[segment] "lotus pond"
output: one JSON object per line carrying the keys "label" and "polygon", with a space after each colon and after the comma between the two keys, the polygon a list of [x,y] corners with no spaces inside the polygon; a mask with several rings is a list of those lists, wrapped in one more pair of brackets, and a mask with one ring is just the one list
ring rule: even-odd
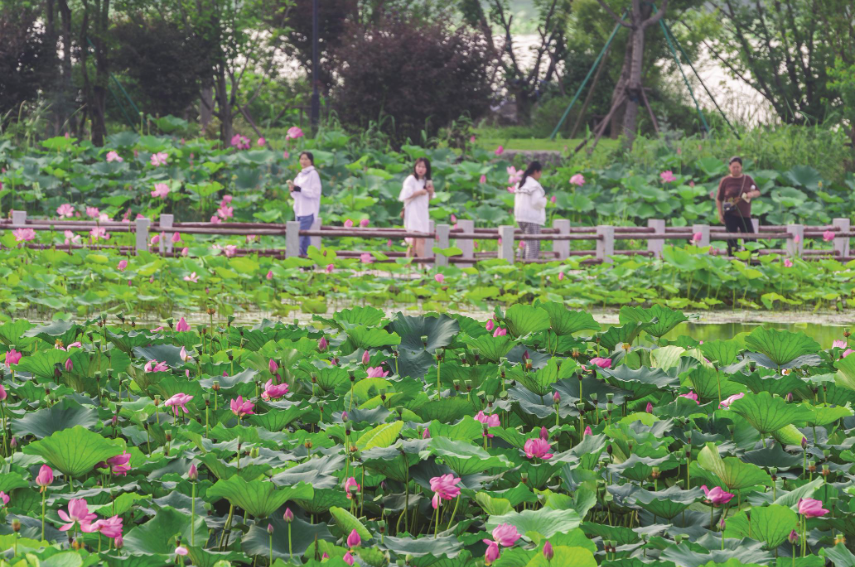
{"label": "lotus pond", "polygon": [[0,477],[2,565],[293,565],[530,566],[698,567],[707,565],[850,566],[855,560],[845,541],[855,537],[855,502],[852,491],[855,367],[846,332],[828,349],[802,333],[761,327],[723,339],[702,341],[690,334],[665,339],[686,317],[664,306],[622,308],[620,325],[603,330],[590,314],[545,301],[536,305],[514,305],[485,322],[460,315],[387,316],[374,307],[349,308],[298,326],[266,321],[248,328],[213,322],[192,328],[182,318],[148,331],[106,314],[83,323],[57,321],[41,326],[19,319],[0,326],[4,363],[2,383],[3,468]]}

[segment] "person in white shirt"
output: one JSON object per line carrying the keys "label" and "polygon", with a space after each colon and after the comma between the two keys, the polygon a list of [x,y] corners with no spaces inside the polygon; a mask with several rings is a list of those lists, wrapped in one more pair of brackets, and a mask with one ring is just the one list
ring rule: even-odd
{"label": "person in white shirt", "polygon": [[[425,158],[419,158],[415,163],[412,174],[406,178],[398,199],[405,204],[403,212],[405,230],[415,232],[429,232],[429,200],[436,196],[431,176],[431,168],[429,160]],[[407,257],[425,257],[425,238],[405,238],[409,246],[407,252]]]}
{"label": "person in white shirt", "polygon": [[[544,189],[539,182],[542,174],[542,165],[537,161],[532,161],[526,169],[515,192],[515,203],[514,212],[516,220],[524,234],[541,234],[541,227],[545,224],[546,218],[545,209],[547,202]],[[538,259],[540,248],[540,240],[524,241],[524,260]]]}
{"label": "person in white shirt", "polygon": [[[294,209],[296,220],[300,222],[300,230],[310,230],[314,221],[318,217],[322,188],[319,175],[314,166],[314,158],[311,152],[305,151],[300,154],[299,161],[302,171],[292,180],[288,180],[289,191],[294,200]],[[310,237],[301,235],[299,243],[299,254],[305,257],[310,243]]]}

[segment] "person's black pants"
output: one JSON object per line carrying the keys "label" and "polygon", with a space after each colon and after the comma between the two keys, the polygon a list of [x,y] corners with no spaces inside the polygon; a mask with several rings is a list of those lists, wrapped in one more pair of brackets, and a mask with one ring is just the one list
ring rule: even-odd
{"label": "person's black pants", "polygon": [[[724,219],[727,232],[738,233],[754,233],[754,227],[750,217],[743,217],[736,213],[724,213]],[[733,256],[733,251],[738,248],[737,239],[732,239],[727,241],[727,251],[729,256]]]}

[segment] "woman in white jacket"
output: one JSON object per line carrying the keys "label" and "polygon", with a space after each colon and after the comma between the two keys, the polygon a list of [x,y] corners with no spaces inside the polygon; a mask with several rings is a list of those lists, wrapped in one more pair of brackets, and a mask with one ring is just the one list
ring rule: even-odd
{"label": "woman in white jacket", "polygon": [[[431,177],[431,166],[428,158],[418,158],[415,163],[412,174],[407,177],[403,184],[399,199],[404,205],[404,229],[409,232],[429,232],[429,200],[435,197],[435,191]],[[425,238],[405,238],[409,245],[407,253],[408,257],[425,257]]]}
{"label": "woman in white jacket", "polygon": [[[316,218],[318,219],[322,188],[319,175],[314,166],[314,158],[311,152],[305,151],[300,154],[299,162],[302,169],[293,181],[289,180],[288,185],[290,193],[294,200],[294,209],[296,220],[300,222],[300,230],[310,230]],[[310,243],[310,236],[301,236],[299,242],[299,256],[306,256]]]}
{"label": "woman in white jacket", "polygon": [[[537,161],[532,161],[526,169],[515,192],[515,203],[514,212],[516,220],[524,234],[541,234],[541,228],[546,222],[545,208],[547,203],[545,192],[539,181],[542,174],[542,165]],[[539,258],[540,240],[524,241],[524,259],[529,260]]]}

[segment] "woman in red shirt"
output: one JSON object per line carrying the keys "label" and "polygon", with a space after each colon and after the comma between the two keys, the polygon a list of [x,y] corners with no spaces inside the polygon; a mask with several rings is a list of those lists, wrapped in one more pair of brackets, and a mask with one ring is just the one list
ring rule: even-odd
{"label": "woman in red shirt", "polygon": [[[742,167],[742,158],[735,156],[729,159],[730,174],[720,181],[716,201],[719,221],[725,225],[727,232],[742,233],[755,233],[751,217],[751,200],[761,195],[753,179],[749,176],[743,174]],[[728,255],[732,255],[737,246],[737,241],[733,239],[727,241]]]}

